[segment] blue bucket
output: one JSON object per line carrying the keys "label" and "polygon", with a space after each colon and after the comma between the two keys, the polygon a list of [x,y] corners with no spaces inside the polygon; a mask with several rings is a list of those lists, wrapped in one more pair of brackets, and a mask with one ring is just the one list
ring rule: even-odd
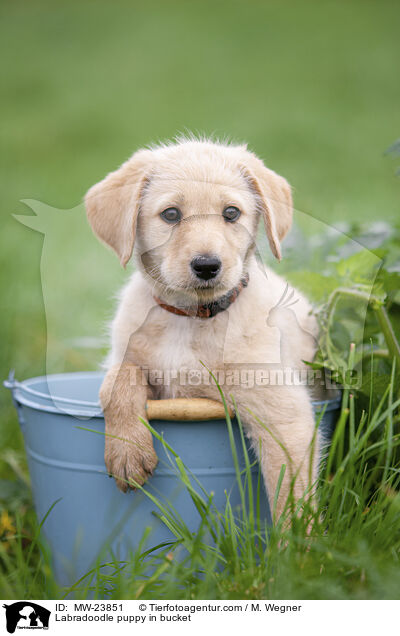
{"label": "blue bucket", "polygon": [[[43,525],[43,533],[51,549],[55,577],[60,585],[71,585],[94,566],[99,554],[106,555],[107,545],[118,560],[125,560],[130,551],[136,550],[146,529],[152,528],[145,547],[149,548],[176,539],[168,528],[156,515],[157,507],[142,491],[121,493],[107,473],[104,463],[104,420],[98,400],[98,393],[104,374],[93,372],[42,376],[18,382],[11,378],[4,384],[11,389],[25,443],[35,506],[38,518],[42,520],[51,507],[55,504]],[[179,455],[192,476],[199,481],[207,492],[213,492],[215,506],[222,511],[225,507],[227,493],[234,509],[240,508],[240,498],[226,422],[223,418],[204,421],[176,421],[152,420],[152,426]],[[159,440],[154,439],[155,450],[159,458],[157,469],[145,487],[147,491],[163,501],[169,502],[181,516],[190,530],[195,533],[201,521],[197,510],[180,479],[174,462],[166,448]],[[337,415],[340,399],[314,403],[315,412],[325,409],[321,424],[324,437],[330,437]],[[241,469],[245,469],[245,464],[239,427],[233,420],[234,439]],[[262,515],[269,523],[270,517],[266,494],[263,489],[260,498]],[[255,493],[259,477],[259,468],[255,464],[252,473]]]}

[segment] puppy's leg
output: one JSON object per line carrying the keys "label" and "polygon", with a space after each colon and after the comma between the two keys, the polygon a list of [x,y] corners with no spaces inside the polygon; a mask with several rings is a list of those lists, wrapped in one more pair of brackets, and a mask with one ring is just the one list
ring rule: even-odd
{"label": "puppy's leg", "polygon": [[112,367],[105,376],[100,392],[100,402],[104,413],[106,425],[105,454],[105,462],[108,472],[115,477],[118,488],[125,493],[129,487],[134,488],[134,484],[128,484],[130,479],[142,485],[153,472],[158,460],[154,450],[151,433],[139,419],[139,417],[146,419],[145,407],[148,394],[148,386],[142,370],[135,365],[124,363]]}
{"label": "puppy's leg", "polygon": [[[305,387],[289,386],[255,391],[250,400],[243,395],[239,411],[246,425],[247,432],[258,455],[269,498],[270,508],[276,521],[281,516],[292,487],[294,499],[299,500],[305,495],[310,498],[317,478],[319,451],[311,402]],[[285,464],[285,472],[274,509],[274,503],[281,470]],[[250,416],[248,409],[257,417]]]}

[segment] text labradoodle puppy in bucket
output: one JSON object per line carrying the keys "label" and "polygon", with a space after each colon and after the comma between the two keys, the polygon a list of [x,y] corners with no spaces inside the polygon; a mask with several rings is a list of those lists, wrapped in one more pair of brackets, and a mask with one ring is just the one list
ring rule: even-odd
{"label": "text labradoodle puppy in bucket", "polygon": [[[281,243],[292,222],[292,202],[290,188],[286,180],[268,168],[247,147],[203,140],[183,139],[178,142],[138,151],[117,170],[89,190],[85,200],[89,220],[96,235],[117,253],[123,266],[130,260],[135,245],[137,269],[122,292],[119,307],[112,325],[112,345],[107,372],[100,393],[106,424],[105,463],[123,492],[136,483],[144,484],[158,465],[151,434],[139,418],[147,419],[145,406],[147,398],[204,397],[219,399],[218,389],[205,368],[220,373],[222,387],[227,396],[233,396],[247,433],[259,458],[270,504],[273,500],[283,464],[286,468],[275,511],[280,516],[292,485],[295,498],[302,498],[315,481],[318,459],[314,436],[315,425],[310,395],[306,383],[299,382],[290,374],[305,368],[303,360],[312,360],[315,352],[317,328],[308,303],[299,293],[288,293],[285,281],[256,259],[255,242],[260,216],[263,222],[271,251],[278,261],[281,256]],[[242,379],[253,369],[255,380],[251,385]],[[285,374],[276,375],[281,381],[273,381],[272,371],[284,368]],[[197,382],[187,381],[193,374]],[[188,370],[183,381],[182,369]]]}

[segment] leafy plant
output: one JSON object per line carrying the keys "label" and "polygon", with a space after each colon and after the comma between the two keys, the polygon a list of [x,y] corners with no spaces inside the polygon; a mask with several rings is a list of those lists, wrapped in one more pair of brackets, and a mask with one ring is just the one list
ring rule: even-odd
{"label": "leafy plant", "polygon": [[[363,408],[372,395],[373,405],[378,403],[390,381],[393,364],[395,360],[394,386],[398,393],[400,365],[400,347],[398,338],[400,313],[400,230],[381,224],[374,231],[357,225],[346,229],[353,238],[346,242],[342,236],[327,260],[326,253],[315,271],[290,271],[290,264],[287,277],[314,300],[316,307],[315,311],[320,325],[320,350],[311,366],[315,369],[328,369],[334,381],[352,388]],[[354,368],[349,375],[345,359],[350,343],[354,343]],[[371,381],[374,385],[374,394],[371,393]]]}

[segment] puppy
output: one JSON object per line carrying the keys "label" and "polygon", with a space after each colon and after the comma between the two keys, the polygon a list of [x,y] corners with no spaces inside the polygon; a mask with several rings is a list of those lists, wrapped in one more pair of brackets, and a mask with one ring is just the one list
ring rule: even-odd
{"label": "puppy", "polygon": [[[85,199],[88,219],[97,237],[116,252],[122,265],[126,266],[135,248],[137,269],[122,292],[118,309],[112,325],[112,345],[100,397],[106,423],[105,464],[122,491],[143,483],[152,475],[157,463],[151,434],[138,418],[145,418],[147,398],[192,397],[219,398],[218,390],[207,369],[217,374],[227,398],[233,399],[260,463],[271,509],[283,464],[285,471],[274,513],[276,519],[281,514],[291,488],[296,500],[310,492],[316,479],[318,453],[311,399],[306,383],[295,377],[315,355],[317,326],[310,312],[310,305],[300,293],[289,292],[284,280],[256,258],[256,235],[261,216],[272,254],[279,261],[281,257],[281,243],[292,223],[291,190],[286,180],[265,166],[246,146],[217,143],[207,140],[182,139],[175,143],[139,150],[117,170],[89,190]],[[183,381],[182,369],[187,371]]]}

